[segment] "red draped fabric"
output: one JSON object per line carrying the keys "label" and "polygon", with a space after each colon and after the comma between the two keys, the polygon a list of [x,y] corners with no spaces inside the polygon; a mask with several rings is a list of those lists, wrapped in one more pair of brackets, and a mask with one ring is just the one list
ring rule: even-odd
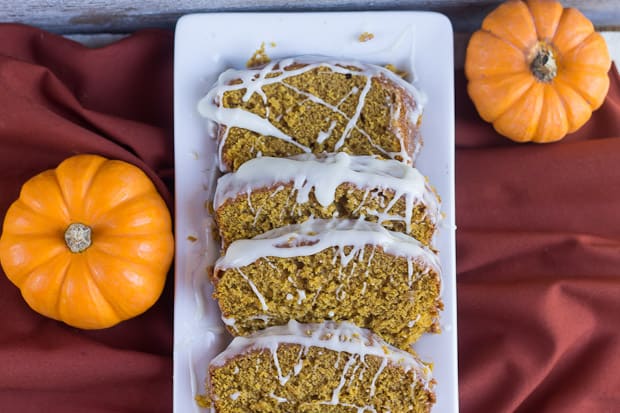
{"label": "red draped fabric", "polygon": [[[553,145],[516,144],[498,136],[489,125],[480,120],[466,94],[463,71],[456,71],[456,195],[460,411],[464,412],[616,412],[620,408],[620,158],[620,78],[613,67],[609,94],[604,104],[580,131]],[[18,25],[0,25],[0,218],[17,197],[22,183],[35,174],[53,167],[74,153],[95,153],[137,164],[151,177],[172,210],[173,196],[172,72],[173,68],[173,33],[165,31],[144,30],[104,48],[90,49],[45,31]],[[170,412],[172,407],[173,273],[159,302],[144,314],[112,328],[98,331],[81,331],[36,314],[24,303],[17,288],[0,273],[0,412]]]}
{"label": "red draped fabric", "polygon": [[[18,196],[21,185],[32,176],[44,170],[55,167],[64,159],[77,153],[93,153],[130,162],[142,168],[153,180],[169,206],[173,206],[173,176],[174,170],[172,97],[173,33],[161,31],[144,31],[102,49],[89,49],[67,39],[31,28],[17,25],[0,25],[0,216],[2,220],[8,207]],[[171,271],[164,293],[157,304],[143,315],[106,330],[82,331],[43,317],[32,311],[23,300],[18,289],[0,273],[0,412],[12,413],[49,412],[170,412],[172,407],[173,275]]]}
{"label": "red draped fabric", "polygon": [[620,256],[620,78],[614,65],[610,72],[611,87],[604,104],[579,131],[554,144],[516,144],[498,136],[490,125],[481,121],[466,93],[466,83],[462,72],[456,72],[456,153],[457,267],[460,401],[463,412],[620,412]]}

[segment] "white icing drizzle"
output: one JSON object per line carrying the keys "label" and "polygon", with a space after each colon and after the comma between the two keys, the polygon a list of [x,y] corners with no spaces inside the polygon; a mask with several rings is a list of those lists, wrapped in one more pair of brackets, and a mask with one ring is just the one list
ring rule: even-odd
{"label": "white icing drizzle", "polygon": [[[377,216],[379,223],[387,221],[404,221],[409,234],[413,228],[411,223],[414,206],[418,203],[424,203],[427,209],[426,214],[432,222],[437,223],[440,219],[439,200],[423,175],[416,169],[397,161],[389,160],[382,160],[372,156],[352,156],[342,153],[326,154],[318,157],[310,154],[286,158],[265,157],[253,159],[243,164],[236,172],[224,175],[218,179],[214,200],[214,209],[218,208],[226,201],[262,188],[268,188],[285,183],[292,183],[297,204],[304,204],[307,200],[312,189],[317,200],[325,208],[334,202],[336,190],[342,184],[349,183],[363,190],[370,191],[374,189],[394,191],[394,196],[383,212],[367,210],[366,214]],[[404,216],[389,212],[391,208],[400,198],[404,198],[406,207]]]}
{"label": "white icing drizzle", "polygon": [[[246,102],[256,93],[262,100],[268,112],[269,107],[263,87],[276,83],[283,84],[315,103],[325,106],[348,119],[345,129],[335,146],[336,150],[342,146],[353,128],[358,129],[367,139],[371,138],[367,133],[359,129],[356,125],[362,111],[373,78],[383,78],[387,79],[410,94],[415,102],[415,108],[408,104],[409,121],[415,125],[421,115],[426,98],[410,83],[383,67],[354,61],[342,61],[322,57],[302,56],[270,62],[262,68],[241,70],[230,69],[220,74],[217,82],[207,94],[198,102],[198,110],[201,115],[210,120],[226,127],[226,131],[222,135],[218,148],[221,171],[228,171],[222,159],[222,149],[226,141],[230,128],[235,127],[250,130],[265,136],[272,136],[294,145],[306,153],[311,152],[310,148],[297,142],[294,137],[288,135],[279,129],[268,118],[263,118],[241,108],[225,108],[221,103],[224,94],[231,91],[246,89],[242,100]],[[335,106],[309,93],[300,90],[284,82],[287,79],[313,70],[319,67],[325,67],[333,72],[348,75],[365,76],[366,82],[359,96],[354,115],[349,119],[338,107],[353,93],[358,93],[359,89],[355,87]],[[412,159],[406,150],[404,136],[397,136],[401,142],[401,150],[397,153],[383,153],[393,158],[399,156],[405,163],[412,164]],[[319,134],[317,140],[320,144],[332,134],[330,130],[328,135]],[[396,108],[396,115],[390,103],[393,121],[399,116],[400,108]],[[303,64],[298,68],[289,68],[294,64]]]}
{"label": "white icing drizzle", "polygon": [[276,367],[278,378],[278,380],[281,386],[283,386],[287,383],[291,376],[290,375],[284,376],[283,375],[279,361],[279,359],[277,353],[277,347],[278,347],[277,343],[271,343],[272,347],[270,348],[272,355],[275,367]]}
{"label": "white icing drizzle", "polygon": [[348,370],[357,360],[357,355],[354,353],[349,356],[349,358],[344,367],[338,386],[333,390],[332,394],[332,398],[330,402],[325,404],[338,405],[339,403],[340,391],[344,386],[346,382],[346,374]]}
{"label": "white icing drizzle", "polygon": [[221,319],[225,325],[230,327],[236,332],[238,332],[238,327],[236,326],[236,322],[235,318],[229,318],[222,315]]}
{"label": "white icing drizzle", "polygon": [[361,362],[356,364],[355,365],[351,373],[349,382],[347,386],[347,388],[351,388],[349,387],[356,381],[355,379],[355,375],[358,369],[362,366],[364,370],[367,367],[363,361],[362,359]]}
{"label": "white icing drizzle", "polygon": [[288,88],[304,96],[309,100],[320,105],[324,106],[328,108],[332,111],[346,117],[346,114],[339,109],[341,103],[335,106],[330,104],[322,99],[310,93],[301,90],[293,86],[288,84],[283,84]]}
{"label": "white icing drizzle", "polygon": [[261,208],[260,206],[256,212],[255,211],[255,216],[253,221],[253,225],[256,225],[258,218],[263,208],[262,205]]}
{"label": "white icing drizzle", "polygon": [[335,365],[334,363],[334,368],[338,369],[337,368],[339,367],[341,356],[343,354],[339,353],[337,355],[337,359]]}
{"label": "white icing drizzle", "polygon": [[[339,406],[352,408],[356,409],[356,413],[367,413],[365,412],[373,413],[377,413],[377,411],[374,407],[369,405],[363,406],[359,406],[347,403],[338,403]],[[314,404],[323,405],[332,405],[332,403],[330,402],[315,402],[313,403],[306,403],[303,405],[316,405]],[[388,410],[386,413],[390,413]]]}
{"label": "white icing drizzle", "polygon": [[237,273],[249,284],[252,290],[257,297],[261,305],[263,311],[267,311],[268,309],[265,298],[264,297],[260,292],[252,280],[248,277],[238,268],[236,268]]}
{"label": "white icing drizzle", "polygon": [[364,205],[370,193],[370,190],[368,189],[365,190],[362,199],[359,205],[353,211],[353,213],[357,214]]}
{"label": "white icing drizzle", "polygon": [[317,142],[322,143],[330,137],[337,124],[335,120],[331,122],[330,126],[326,132],[321,131],[317,137]]}
{"label": "white icing drizzle", "polygon": [[420,318],[420,314],[419,313],[416,317],[416,319],[414,320],[409,321],[407,325],[410,329],[411,328],[417,323]]}
{"label": "white icing drizzle", "polygon": [[[325,322],[318,324],[302,324],[291,320],[287,325],[270,327],[246,337],[235,337],[230,346],[211,361],[211,367],[221,367],[229,360],[241,354],[257,350],[268,350],[272,355],[280,385],[284,387],[292,375],[283,376],[277,355],[278,348],[283,344],[300,345],[299,359],[293,368],[293,374],[298,375],[304,366],[303,357],[312,346],[338,352],[338,356],[343,356],[346,361],[343,366],[340,379],[333,389],[329,400],[317,400],[305,404],[328,405],[336,405],[355,408],[359,412],[376,412],[375,405],[357,406],[340,401],[341,392],[345,385],[349,388],[355,379],[361,380],[368,365],[365,360],[368,355],[380,358],[381,362],[371,381],[369,393],[371,398],[375,395],[377,382],[388,364],[402,369],[405,373],[413,371],[412,393],[417,382],[427,389],[432,389],[431,369],[413,355],[390,345],[369,330],[360,328],[349,322]],[[280,403],[289,401],[285,398],[278,396],[272,391],[269,395]],[[361,374],[355,376],[359,368]],[[338,363],[333,367],[339,369]]]}
{"label": "white icing drizzle", "polygon": [[312,301],[312,306],[314,306],[318,297],[321,292],[322,288],[322,286],[319,286]]}
{"label": "white icing drizzle", "polygon": [[365,102],[366,96],[370,90],[372,85],[372,79],[369,77],[366,78],[366,83],[360,95],[356,109],[355,113],[349,120],[339,140],[335,145],[334,149],[337,150],[342,147],[352,128],[356,125],[359,118]]}
{"label": "white icing drizzle", "polygon": [[[263,135],[276,137],[300,148],[305,152],[311,152],[310,148],[304,145],[299,143],[289,136],[278,129],[268,120],[250,112],[245,111],[241,109],[233,108],[218,107],[218,112],[217,121],[225,125],[235,125],[233,126],[254,131]],[[223,147],[225,139],[221,140],[220,147]],[[228,137],[227,134],[223,136]],[[229,126],[227,130],[231,127]]]}
{"label": "white icing drizzle", "polygon": [[293,371],[295,376],[296,376],[300,373],[302,368],[303,368],[303,359],[300,358],[298,362],[294,365],[294,367]]}
{"label": "white icing drizzle", "polygon": [[275,399],[278,403],[282,403],[287,402],[289,401],[287,399],[276,395],[272,392],[269,395],[270,397]]}
{"label": "white icing drizzle", "polygon": [[383,358],[382,362],[374,376],[371,382],[370,389],[370,397],[373,397],[375,393],[376,388],[375,390],[376,381],[387,365],[387,359]]}
{"label": "white icing drizzle", "polygon": [[340,107],[351,95],[356,94],[359,92],[359,88],[356,86],[354,86],[339,102],[336,106],[336,107]]}
{"label": "white icing drizzle", "polygon": [[247,188],[247,194],[246,192],[247,198],[247,200],[248,206],[252,212],[253,213],[256,215],[258,215],[255,210],[251,202],[251,189],[249,188]]}
{"label": "white icing drizzle", "polygon": [[369,330],[357,326],[352,323],[344,321],[340,322],[327,321],[322,323],[301,323],[291,320],[286,325],[272,326],[246,336],[239,336],[234,338],[227,348],[212,360],[210,365],[214,367],[221,367],[229,360],[240,354],[259,349],[267,349],[272,353],[278,374],[279,382],[283,385],[290,379],[290,375],[283,376],[280,367],[276,352],[281,344],[297,344],[307,349],[311,347],[324,348],[328,350],[356,355],[362,360],[367,356],[375,356],[382,359],[386,359],[389,364],[402,368],[405,372],[414,371],[421,381],[428,384],[431,378],[430,368],[419,360],[413,355],[389,344]]}
{"label": "white icing drizzle", "polygon": [[[260,258],[269,257],[290,258],[300,256],[310,256],[332,247],[340,257],[343,266],[351,260],[353,256],[359,256],[366,246],[380,246],[385,253],[405,258],[412,263],[411,271],[413,272],[413,262],[425,263],[439,273],[440,265],[438,256],[432,251],[413,238],[401,233],[388,230],[378,224],[362,220],[335,219],[327,220],[313,219],[300,224],[292,225],[272,230],[251,239],[244,239],[235,241],[230,245],[225,254],[216,261],[215,267],[216,271],[247,266]],[[368,258],[369,265],[374,256],[374,251]],[[351,247],[349,254],[345,254],[345,247]],[[303,298],[298,290],[299,298]]]}
{"label": "white icing drizzle", "polygon": [[306,298],[306,292],[305,290],[297,289],[298,296],[297,305],[301,305],[301,304]]}
{"label": "white icing drizzle", "polygon": [[413,264],[412,262],[408,260],[407,262],[408,270],[407,272],[408,276],[408,286],[411,287],[412,285],[413,279],[412,281],[413,271]]}

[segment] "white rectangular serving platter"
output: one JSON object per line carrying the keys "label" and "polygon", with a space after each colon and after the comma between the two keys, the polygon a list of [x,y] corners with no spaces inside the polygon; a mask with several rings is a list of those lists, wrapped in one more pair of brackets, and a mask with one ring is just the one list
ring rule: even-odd
{"label": "white rectangular serving platter", "polygon": [[[321,55],[384,65],[390,63],[411,74],[409,78],[428,98],[422,121],[424,145],[415,166],[430,179],[440,195],[445,218],[436,241],[442,263],[444,311],[441,316],[442,333],[425,336],[414,346],[423,359],[434,363],[437,400],[433,412],[458,412],[455,252],[453,32],[449,19],[438,13],[407,11],[399,12],[259,13],[220,13],[187,15],[178,20],[175,37],[174,90],[176,194],[176,238],[174,332],[174,413],[208,412],[195,402],[195,397],[203,393],[209,360],[222,350],[232,339],[225,330],[205,272],[217,260],[219,246],[213,239],[214,224],[205,204],[212,200],[217,173],[215,143],[211,136],[212,130],[196,109],[199,100],[215,82],[219,74],[228,68],[244,68],[247,61],[264,42],[267,56],[273,59],[301,55]],[[364,31],[375,36],[365,43],[358,40]]]}

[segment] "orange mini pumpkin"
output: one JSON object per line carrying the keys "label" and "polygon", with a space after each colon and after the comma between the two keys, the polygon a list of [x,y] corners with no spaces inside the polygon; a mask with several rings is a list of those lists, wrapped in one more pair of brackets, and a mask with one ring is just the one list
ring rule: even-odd
{"label": "orange mini pumpkin", "polygon": [[150,179],[139,168],[122,161],[110,160],[94,155],[77,155],[65,160],[54,170],[48,170],[33,177],[23,185],[19,198],[8,208],[0,241],[0,261],[7,276],[20,290],[26,302],[37,312],[75,327],[87,329],[105,328],[140,314],[152,306],[161,294],[173,254],[173,238],[169,211]]}
{"label": "orange mini pumpkin", "polygon": [[580,12],[573,8],[563,8],[558,1],[533,0],[527,1],[509,1],[500,5],[484,19],[481,30],[474,33],[469,42],[466,53],[465,72],[468,82],[468,92],[479,114],[485,121],[490,122],[499,133],[515,141],[549,142],[558,140],[580,128],[603,102],[609,87],[608,73],[611,63],[610,57],[604,38],[594,30],[592,23]]}

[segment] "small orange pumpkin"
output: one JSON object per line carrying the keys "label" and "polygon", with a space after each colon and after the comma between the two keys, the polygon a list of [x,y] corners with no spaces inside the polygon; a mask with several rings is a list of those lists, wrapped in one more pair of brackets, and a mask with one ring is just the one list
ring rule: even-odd
{"label": "small orange pumpkin", "polygon": [[490,122],[499,133],[515,141],[553,142],[561,139],[568,133],[576,131],[591,117],[592,112],[601,106],[609,88],[608,72],[612,63],[604,38],[594,30],[592,23],[580,12],[573,8],[563,8],[559,2],[546,0],[516,1],[510,0],[500,5],[484,19],[481,29],[473,34],[466,49],[465,73],[468,80],[468,92],[479,114],[485,121]]}
{"label": "small orange pumpkin", "polygon": [[123,161],[111,160],[95,155],[77,155],[65,160],[55,169],[45,171],[33,177],[23,185],[19,198],[8,208],[0,241],[0,261],[7,276],[20,290],[25,300],[32,309],[48,317],[62,321],[72,326],[87,329],[105,328],[140,314],[153,305],[161,294],[173,254],[173,238],[169,211],[150,179],[139,168]]}

